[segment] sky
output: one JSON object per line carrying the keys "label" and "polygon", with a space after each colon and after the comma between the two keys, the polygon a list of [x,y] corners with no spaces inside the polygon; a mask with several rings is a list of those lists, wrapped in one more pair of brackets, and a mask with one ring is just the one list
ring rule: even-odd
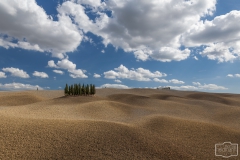
{"label": "sky", "polygon": [[224,93],[240,93],[240,0],[148,0],[42,0],[9,0],[0,2],[0,91],[11,90],[54,90],[64,89],[66,83],[94,84],[100,88],[144,88],[171,87],[171,89]]}

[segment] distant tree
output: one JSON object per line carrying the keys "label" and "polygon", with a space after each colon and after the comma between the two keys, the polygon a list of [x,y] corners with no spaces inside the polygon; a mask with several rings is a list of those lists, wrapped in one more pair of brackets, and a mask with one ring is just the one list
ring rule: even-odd
{"label": "distant tree", "polygon": [[76,85],[76,92],[75,90],[77,96],[78,94],[78,85],[76,83],[75,87]]}
{"label": "distant tree", "polygon": [[86,90],[85,89],[84,83],[82,86],[82,95],[85,95],[86,91],[85,93]]}
{"label": "distant tree", "polygon": [[86,95],[89,95],[89,85],[87,83],[86,90]]}
{"label": "distant tree", "polygon": [[65,95],[68,95],[68,85],[66,83],[64,94],[65,92]]}
{"label": "distant tree", "polygon": [[71,95],[74,95],[74,88],[72,84],[71,87]]}
{"label": "distant tree", "polygon": [[93,84],[88,85],[90,84],[85,85],[83,84],[82,83],[82,87],[80,83],[79,84],[75,83],[76,84],[68,85],[66,82],[66,85],[64,89],[64,94],[67,95],[92,95],[96,94],[96,93],[95,85]]}
{"label": "distant tree", "polygon": [[79,95],[81,95],[81,87],[80,82],[78,85]]}
{"label": "distant tree", "polygon": [[76,84],[74,84],[74,95],[76,95]]}
{"label": "distant tree", "polygon": [[93,87],[91,83],[90,85],[90,95],[94,94],[93,93]]}
{"label": "distant tree", "polygon": [[95,95],[96,94],[95,85],[93,85],[93,95]]}
{"label": "distant tree", "polygon": [[75,84],[73,84],[73,95],[75,95]]}

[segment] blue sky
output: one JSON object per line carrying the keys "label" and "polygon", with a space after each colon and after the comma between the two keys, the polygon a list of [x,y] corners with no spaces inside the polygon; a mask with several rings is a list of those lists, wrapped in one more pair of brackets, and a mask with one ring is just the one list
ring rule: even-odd
{"label": "blue sky", "polygon": [[217,92],[240,93],[240,0],[172,0],[164,1],[152,0],[148,1],[142,0],[72,0],[68,1],[54,0],[18,0],[0,1],[0,49],[0,90],[11,90],[46,89],[54,90],[63,88],[65,84],[82,83],[94,84],[98,87],[137,88],[151,88],[169,86],[174,89],[183,90],[194,90],[208,92]]}

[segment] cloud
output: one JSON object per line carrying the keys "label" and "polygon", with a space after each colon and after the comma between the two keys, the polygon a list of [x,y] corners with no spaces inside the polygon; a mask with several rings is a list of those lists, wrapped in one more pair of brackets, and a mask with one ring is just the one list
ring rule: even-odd
{"label": "cloud", "polygon": [[231,78],[235,77],[239,78],[240,76],[240,74],[233,74],[235,75],[231,74],[228,74],[227,77],[231,77]]}
{"label": "cloud", "polygon": [[53,68],[58,68],[58,66],[53,62],[55,61],[52,60],[48,61],[48,67]]}
{"label": "cloud", "polygon": [[150,55],[152,56],[151,57],[156,60],[164,62],[169,62],[173,60],[176,61],[180,61],[188,58],[190,54],[190,50],[189,49],[181,50],[169,47],[161,47],[159,51],[152,52],[154,53]]}
{"label": "cloud", "polygon": [[235,77],[240,77],[240,74],[235,74]]}
{"label": "cloud", "polygon": [[48,78],[48,75],[44,72],[42,72],[34,71],[33,76],[39,77],[42,78]]}
{"label": "cloud", "polygon": [[59,70],[53,70],[54,73],[55,71],[55,73],[63,75],[65,73],[63,71]]}
{"label": "cloud", "polygon": [[94,76],[92,77],[96,78],[100,78],[101,76],[101,75],[94,73]]}
{"label": "cloud", "polygon": [[137,50],[135,51],[134,52],[135,58],[139,60],[145,61],[149,59],[150,59],[150,54],[152,54],[152,51],[147,51],[149,52],[142,50]]}
{"label": "cloud", "polygon": [[63,60],[58,61],[56,65],[54,66],[58,66],[56,67],[64,69],[68,70],[72,70],[76,69],[76,64],[73,63],[67,59],[63,59]]}
{"label": "cloud", "polygon": [[11,42],[7,39],[3,37],[2,38],[0,34],[0,46],[1,46],[7,49],[11,47],[13,48],[17,48],[16,47],[28,50],[33,50],[41,52],[45,51],[43,50],[38,46],[40,45],[35,44],[33,45],[27,42],[19,41],[16,43]]}
{"label": "cloud", "polygon": [[200,89],[207,90],[227,90],[228,88],[222,86],[218,86],[215,84],[206,84],[199,86]]}
{"label": "cloud", "polygon": [[155,78],[154,77],[153,81],[163,83],[167,83],[180,84],[184,84],[185,82],[177,80],[178,79],[174,79],[167,81],[169,80]]}
{"label": "cloud", "polygon": [[102,85],[98,88],[106,88],[104,87],[108,88],[112,88],[125,89],[129,89],[129,87],[125,85],[117,84],[106,84]]}
{"label": "cloud", "polygon": [[[126,52],[133,52],[136,58],[143,61],[150,59],[167,62],[174,60],[179,61],[186,59],[190,55],[190,51],[187,49],[179,49],[182,44],[182,34],[186,32],[203,17],[208,15],[212,15],[215,10],[216,0],[200,0],[178,1],[171,0],[167,1],[151,1],[151,2],[143,0],[126,0],[122,1],[118,0],[111,0],[103,2],[97,1],[97,5],[88,1],[78,0],[78,4],[68,1],[63,3],[61,7],[59,7],[59,12],[72,16],[78,27],[84,31],[84,33],[90,32],[103,38],[103,42],[106,47],[109,43],[110,44],[117,48],[121,47]],[[96,15],[96,19],[92,20],[85,14],[85,9],[82,5],[86,4],[90,7],[90,11]],[[105,11],[109,11],[111,15],[109,17]]]}
{"label": "cloud", "polygon": [[195,86],[189,86],[191,85],[183,86],[170,86],[171,89],[182,90],[227,90],[228,88],[222,86],[218,86],[214,84],[208,84],[206,85],[205,83],[205,85],[197,87]]}
{"label": "cloud", "polygon": [[123,83],[121,82],[123,81],[119,80],[115,79],[117,80],[113,80],[118,83]]}
{"label": "cloud", "polygon": [[153,81],[163,83],[169,83],[167,80],[163,79],[154,78]]}
{"label": "cloud", "polygon": [[2,70],[5,72],[10,72],[11,74],[11,76],[23,78],[29,78],[30,76],[24,71],[17,68],[10,67],[12,68],[3,68]]}
{"label": "cloud", "polygon": [[198,60],[198,58],[196,56],[192,57],[196,60]]}
{"label": "cloud", "polygon": [[234,75],[230,74],[228,74],[227,77],[234,77]]}
{"label": "cloud", "polygon": [[194,86],[195,85],[200,86],[202,84],[199,82],[192,82]]}
{"label": "cloud", "polygon": [[6,78],[7,77],[4,72],[1,72],[0,70],[0,78]]}
{"label": "cloud", "polygon": [[240,45],[239,47],[240,41],[239,37],[240,31],[240,25],[238,21],[240,18],[240,11],[238,11],[234,10],[224,15],[218,16],[214,18],[214,19],[210,21],[206,20],[204,21],[200,21],[191,27],[191,29],[183,35],[183,41],[186,46],[191,47],[199,46],[204,45],[205,49],[200,53],[202,56],[206,56],[210,59],[212,60],[216,60],[220,62],[225,62],[232,61],[240,57]]}
{"label": "cloud", "polygon": [[194,86],[189,85],[183,86],[170,86],[171,89],[182,90],[226,90],[229,89],[223,86],[219,86],[215,84],[204,84],[202,85],[201,83],[197,82],[193,82],[193,84]]}
{"label": "cloud", "polygon": [[88,78],[88,76],[84,74],[84,71],[80,69],[73,69],[71,70],[67,70],[70,72],[70,76],[73,78]]}
{"label": "cloud", "polygon": [[7,84],[0,84],[0,88],[3,90],[37,90],[38,87],[38,90],[43,90],[43,88],[37,85],[24,84],[20,83],[9,83]]}
{"label": "cloud", "polygon": [[85,73],[86,71],[85,70],[77,69],[76,68],[76,64],[75,64],[69,60],[67,59],[63,59],[59,61],[58,61],[56,65],[53,60],[48,61],[48,67],[54,68],[58,68],[67,70],[69,72],[69,76],[73,78],[88,78],[88,77]]}
{"label": "cloud", "polygon": [[180,90],[199,90],[199,88],[194,86],[187,85],[185,86],[170,86],[171,89]]}
{"label": "cloud", "polygon": [[[0,36],[0,45],[6,48],[13,47],[17,47],[29,50],[34,50],[42,52],[44,51],[51,52],[54,57],[64,58],[64,53],[74,51],[80,44],[83,37],[81,31],[78,30],[75,24],[72,23],[71,18],[63,13],[59,12],[58,16],[58,21],[53,21],[51,16],[48,16],[44,10],[44,9],[37,5],[36,0],[25,0],[24,2],[18,1],[0,1],[0,21],[5,22],[0,24],[0,29],[2,34],[7,35],[11,39]],[[16,42],[11,41],[13,38]]]}
{"label": "cloud", "polygon": [[[218,43],[214,44],[210,44],[201,52],[199,53],[203,56],[207,56],[209,58],[207,59],[213,60],[217,60],[219,62],[227,62],[229,61],[234,62],[232,61],[238,57],[233,53],[232,52],[229,47],[230,46],[226,46],[226,44],[222,43]],[[240,57],[240,54],[239,55]]]}
{"label": "cloud", "polygon": [[185,82],[177,80],[178,79],[173,79],[168,81],[171,83],[178,84],[184,84]]}
{"label": "cloud", "polygon": [[151,78],[162,77],[167,76],[167,74],[159,72],[159,71],[152,72],[146,69],[140,68],[136,69],[132,69],[130,70],[121,64],[119,67],[114,69],[115,71],[112,70],[105,72],[104,73],[105,78],[110,79],[127,79],[141,81],[151,81],[150,77]]}
{"label": "cloud", "polygon": [[81,4],[88,5],[88,7],[96,7],[94,8],[99,7],[103,4],[101,4],[101,0],[73,0],[71,1],[77,3]]}

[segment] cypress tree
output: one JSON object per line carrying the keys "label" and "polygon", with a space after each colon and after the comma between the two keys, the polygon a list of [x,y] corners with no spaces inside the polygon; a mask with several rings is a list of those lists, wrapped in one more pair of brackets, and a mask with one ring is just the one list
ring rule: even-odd
{"label": "cypress tree", "polygon": [[78,95],[78,85],[76,83],[76,95]]}
{"label": "cypress tree", "polygon": [[73,84],[73,95],[75,95],[75,84]]}
{"label": "cypress tree", "polygon": [[66,84],[64,91],[65,95],[68,95],[68,85]]}
{"label": "cypress tree", "polygon": [[93,83],[91,86],[91,94],[93,95],[94,94],[93,91]]}
{"label": "cypress tree", "polygon": [[79,91],[77,83],[76,86],[76,95],[79,95]]}
{"label": "cypress tree", "polygon": [[73,85],[71,85],[71,95],[75,94],[74,93],[73,89],[74,89]]}
{"label": "cypress tree", "polygon": [[74,95],[76,95],[76,84],[74,84]]}
{"label": "cypress tree", "polygon": [[85,87],[83,83],[82,88],[82,94],[85,95]]}
{"label": "cypress tree", "polygon": [[69,85],[68,90],[68,95],[70,95],[70,91],[71,89]]}
{"label": "cypress tree", "polygon": [[78,85],[76,83],[76,95],[78,95]]}
{"label": "cypress tree", "polygon": [[95,88],[95,85],[93,85],[93,94],[94,96],[96,92]]}
{"label": "cypress tree", "polygon": [[89,95],[89,85],[87,83],[86,90],[86,95]]}
{"label": "cypress tree", "polygon": [[90,95],[92,95],[92,84],[90,84]]}
{"label": "cypress tree", "polygon": [[79,95],[81,95],[81,87],[80,82],[78,86],[79,86],[78,90],[79,88]]}

